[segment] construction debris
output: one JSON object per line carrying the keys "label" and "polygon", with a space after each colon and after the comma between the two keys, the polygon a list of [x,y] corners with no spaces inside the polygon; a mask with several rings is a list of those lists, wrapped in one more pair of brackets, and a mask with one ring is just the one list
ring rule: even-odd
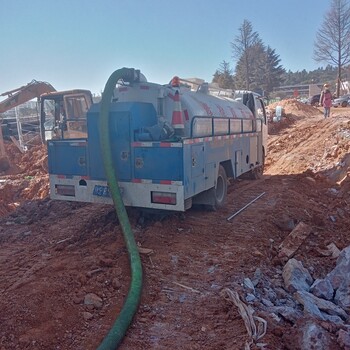
{"label": "construction debris", "polygon": [[278,257],[282,259],[286,259],[287,260],[292,257],[306,238],[311,232],[312,231],[312,227],[302,222],[300,222],[285,239],[281,244],[280,243]]}
{"label": "construction debris", "polygon": [[245,344],[245,350],[251,349],[252,343],[257,344],[259,339],[261,339],[266,334],[267,326],[267,321],[260,317],[254,315],[254,309],[250,306],[241,301],[239,296],[237,292],[233,291],[228,288],[222,289],[221,295],[226,299],[233,303],[238,309],[239,313],[243,320],[248,334],[248,339]]}

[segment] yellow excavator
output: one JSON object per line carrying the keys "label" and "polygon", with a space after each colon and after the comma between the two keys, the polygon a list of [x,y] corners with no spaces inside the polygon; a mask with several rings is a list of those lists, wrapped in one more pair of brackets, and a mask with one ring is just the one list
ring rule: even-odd
{"label": "yellow excavator", "polygon": [[[32,80],[31,82],[25,85],[7,92],[0,94],[0,96],[8,97],[1,101],[0,102],[0,114],[20,105],[35,98],[39,99],[42,94],[57,91],[50,83],[40,81]],[[2,120],[0,118],[0,171],[6,171],[10,166],[10,162],[8,157],[7,157],[3,139],[2,126],[1,128]]]}
{"label": "yellow excavator", "polygon": [[[40,128],[40,135],[43,143],[52,138],[77,138],[86,137],[86,114],[93,101],[91,90],[76,89],[63,91],[57,91],[50,83],[33,80],[26,85],[2,94],[0,96],[7,96],[6,100],[0,101],[0,114],[31,100],[37,98],[40,105],[40,116],[39,120]],[[0,119],[0,172],[5,171],[11,166],[5,150]]]}

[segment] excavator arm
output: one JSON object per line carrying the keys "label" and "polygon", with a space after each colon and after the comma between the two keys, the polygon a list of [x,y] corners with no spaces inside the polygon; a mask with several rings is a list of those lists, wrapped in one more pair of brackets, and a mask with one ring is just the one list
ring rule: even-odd
{"label": "excavator arm", "polygon": [[0,96],[7,96],[7,98],[0,102],[0,113],[3,113],[13,108],[33,99],[38,98],[44,93],[52,92],[56,91],[54,87],[50,84],[46,82],[37,81],[33,80],[26,85],[10,91],[1,94]]}
{"label": "excavator arm", "polygon": [[[39,98],[42,94],[56,91],[54,87],[50,83],[33,80],[26,85],[22,86],[18,88],[1,94],[0,96],[7,96],[7,98],[0,102],[0,113],[3,113],[26,102],[31,100],[35,98]],[[0,172],[6,170],[10,167],[10,163],[5,150],[2,132],[1,121],[0,119]]]}

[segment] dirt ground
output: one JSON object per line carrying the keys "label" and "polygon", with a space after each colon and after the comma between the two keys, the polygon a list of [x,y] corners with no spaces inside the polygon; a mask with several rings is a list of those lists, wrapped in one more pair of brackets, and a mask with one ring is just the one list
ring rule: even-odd
{"label": "dirt ground", "polygon": [[[121,350],[163,349],[243,349],[248,338],[246,327],[237,307],[222,294],[225,288],[236,291],[244,302],[251,305],[257,315],[267,320],[267,334],[251,349],[297,349],[298,322],[272,316],[268,308],[257,301],[246,301],[245,278],[253,279],[259,274],[260,282],[255,286],[260,293],[282,293],[282,264],[277,258],[278,247],[297,223],[303,222],[312,227],[312,232],[294,255],[312,274],[314,278],[323,277],[335,267],[335,259],[324,253],[328,244],[333,243],[341,250],[350,244],[350,179],[347,175],[350,149],[350,109],[332,109],[332,117],[325,120],[320,110],[288,100],[284,105],[285,115],[282,121],[270,125],[269,147],[264,176],[258,180],[238,180],[231,182],[226,208],[216,212],[208,212],[201,208],[193,208],[185,213],[166,216],[141,216],[136,210],[127,209],[136,240],[141,247],[151,249],[151,254],[141,254],[144,275],[141,305],[121,346]],[[0,177],[0,350],[27,349],[96,349],[112,325],[119,312],[128,290],[130,275],[127,253],[115,213],[111,206],[55,201],[49,200],[46,148],[38,145],[22,155],[13,144],[6,144],[12,167]],[[339,349],[337,342],[337,329],[323,322],[323,326],[330,332],[333,340],[333,349]],[[261,197],[231,220],[226,219],[262,193]],[[88,296],[95,301],[91,304],[85,303]]]}

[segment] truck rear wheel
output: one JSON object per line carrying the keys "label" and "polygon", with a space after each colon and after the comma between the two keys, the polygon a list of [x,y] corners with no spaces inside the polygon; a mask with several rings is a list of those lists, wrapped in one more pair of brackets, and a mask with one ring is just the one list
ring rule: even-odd
{"label": "truck rear wheel", "polygon": [[211,191],[212,201],[213,204],[209,205],[210,210],[215,211],[221,208],[225,205],[227,197],[227,189],[228,187],[227,176],[224,168],[221,164],[219,167],[218,175],[216,183],[216,186],[209,191]]}

